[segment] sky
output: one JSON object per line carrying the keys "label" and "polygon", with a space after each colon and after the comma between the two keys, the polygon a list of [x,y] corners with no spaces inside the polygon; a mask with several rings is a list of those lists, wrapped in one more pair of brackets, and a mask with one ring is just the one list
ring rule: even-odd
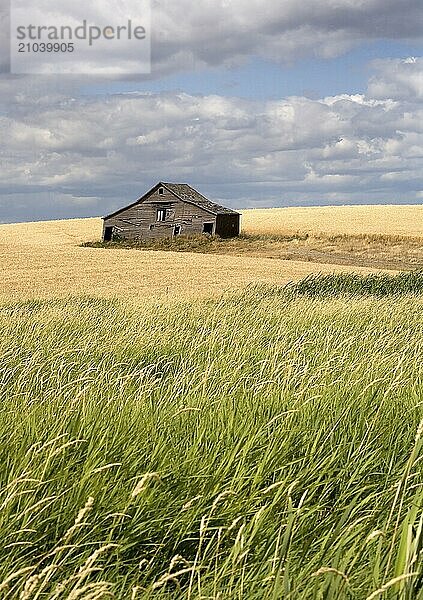
{"label": "sky", "polygon": [[[423,203],[423,59],[422,55],[423,3],[419,0],[263,0],[151,0],[151,74],[129,74],[136,59],[136,45],[124,55],[115,46],[95,54],[99,69],[91,74],[10,74],[8,1],[0,0],[0,222],[10,222],[105,215],[141,196],[158,181],[188,182],[211,199],[234,208],[384,203],[391,204]],[[92,0],[86,19],[100,18],[106,4],[100,0]],[[71,5],[80,17],[88,10],[82,0],[74,0]],[[88,51],[80,60],[80,72],[91,62]],[[138,1],[125,0],[132,14],[136,15]],[[48,0],[39,0],[39,6],[47,13]]]}

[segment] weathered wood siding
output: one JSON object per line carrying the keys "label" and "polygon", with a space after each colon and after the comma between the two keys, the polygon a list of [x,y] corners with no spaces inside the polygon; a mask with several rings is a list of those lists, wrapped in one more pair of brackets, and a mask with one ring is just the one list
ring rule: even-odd
{"label": "weathered wood siding", "polygon": [[218,214],[216,224],[216,234],[223,238],[226,238],[238,236],[240,233],[240,214]]}
{"label": "weathered wood siding", "polygon": [[[118,235],[126,239],[137,240],[147,240],[172,236],[176,225],[180,226],[180,234],[185,235],[202,233],[204,223],[213,223],[213,232],[215,232],[217,216],[191,203],[180,200],[164,187],[163,194],[159,194],[159,189],[155,190],[144,200],[104,220],[103,239],[106,227],[113,227],[113,235]],[[166,208],[166,221],[157,221],[157,210]]]}

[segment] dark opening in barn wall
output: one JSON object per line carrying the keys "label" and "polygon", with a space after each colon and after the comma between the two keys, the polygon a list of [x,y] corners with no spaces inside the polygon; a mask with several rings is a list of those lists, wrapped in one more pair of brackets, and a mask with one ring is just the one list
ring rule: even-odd
{"label": "dark opening in barn wall", "polygon": [[203,224],[203,233],[212,235],[213,233],[214,222],[208,222]]}
{"label": "dark opening in barn wall", "polygon": [[113,236],[113,227],[105,227],[104,236],[104,241],[111,241]]}

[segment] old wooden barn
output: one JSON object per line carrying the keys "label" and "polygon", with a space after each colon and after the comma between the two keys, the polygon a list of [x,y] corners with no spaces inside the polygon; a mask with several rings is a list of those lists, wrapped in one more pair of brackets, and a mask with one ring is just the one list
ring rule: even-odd
{"label": "old wooden barn", "polygon": [[146,240],[180,235],[207,234],[217,235],[223,238],[233,237],[240,234],[240,214],[232,209],[226,208],[209,200],[188,184],[166,183],[160,182],[135,202],[103,218],[103,242],[118,238],[133,240]]}

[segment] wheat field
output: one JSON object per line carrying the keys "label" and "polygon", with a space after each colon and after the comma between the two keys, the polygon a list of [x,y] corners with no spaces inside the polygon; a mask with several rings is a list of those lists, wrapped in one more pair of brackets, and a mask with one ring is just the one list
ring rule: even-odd
{"label": "wheat field", "polygon": [[[253,282],[275,284],[281,284],[293,279],[297,279],[317,270],[327,273],[336,270],[352,270],[344,267],[295,261],[282,261],[265,258],[152,251],[112,250],[79,247],[80,242],[99,238],[101,229],[99,219],[86,219],[0,226],[0,259],[3,280],[0,295],[1,300],[44,299],[85,295],[107,298],[178,300],[184,298],[205,297],[215,295],[232,288],[241,288]],[[371,269],[357,269],[361,272],[367,272]]]}
{"label": "wheat field", "polygon": [[[91,295],[110,298],[177,300],[183,298],[206,297],[234,288],[242,288],[251,283],[283,284],[292,279],[298,279],[317,271],[324,273],[343,271],[371,272],[371,268],[352,267],[321,263],[317,264],[298,260],[278,260],[257,256],[216,255],[122,250],[106,252],[102,249],[78,247],[82,242],[100,239],[101,233],[101,218],[68,220],[0,225],[0,261],[3,279],[0,300],[13,300]],[[355,207],[338,207],[249,210],[243,211],[243,230],[247,233],[283,233],[293,231],[317,233],[323,231],[348,235],[376,232],[381,235],[402,235],[417,236],[422,234],[423,206]]]}
{"label": "wheat field", "polygon": [[337,235],[371,235],[423,237],[423,205],[349,205],[347,206],[302,207],[259,209],[253,209],[242,211],[242,217],[243,227],[246,232],[262,234],[274,234],[298,232],[314,235],[324,234]]}

